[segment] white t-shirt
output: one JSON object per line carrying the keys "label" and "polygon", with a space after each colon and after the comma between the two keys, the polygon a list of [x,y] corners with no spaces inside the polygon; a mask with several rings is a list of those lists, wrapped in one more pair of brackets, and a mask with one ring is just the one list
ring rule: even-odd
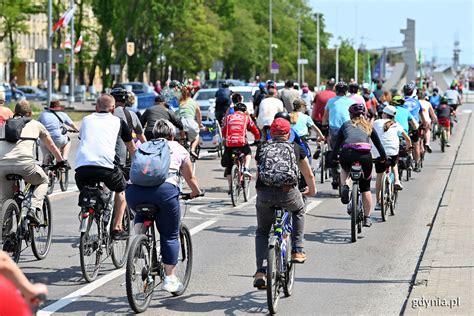
{"label": "white t-shirt", "polygon": [[110,113],[93,113],[85,117],[84,116],[80,130],[80,144],[77,152],[76,161],[76,168],[83,166],[95,166],[113,169],[114,167],[114,159],[116,154],[115,150],[121,127],[121,123],[120,118],[114,116]]}
{"label": "white t-shirt", "polygon": [[259,107],[259,111],[257,121],[257,125],[261,130],[265,126],[270,126],[274,119],[276,113],[285,111],[283,103],[281,100],[274,97],[267,97],[261,101]]}
{"label": "white t-shirt", "polygon": [[428,124],[432,123],[431,122],[431,118],[429,114],[429,109],[431,106],[430,102],[425,100],[419,100],[420,103],[422,107],[423,112],[422,112],[425,119]]}
{"label": "white t-shirt", "polygon": [[[387,156],[393,156],[398,155],[399,151],[399,136],[404,131],[400,124],[396,123],[391,126],[385,133],[384,130],[384,124],[390,120],[386,119],[380,119],[373,122],[373,128],[377,133],[383,146]],[[371,154],[374,159],[380,156],[380,155],[375,146],[372,146]]]}

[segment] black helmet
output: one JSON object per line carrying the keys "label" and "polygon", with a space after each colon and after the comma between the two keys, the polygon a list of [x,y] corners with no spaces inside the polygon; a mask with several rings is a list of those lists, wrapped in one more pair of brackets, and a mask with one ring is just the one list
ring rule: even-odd
{"label": "black helmet", "polygon": [[414,81],[410,81],[410,82],[404,85],[403,87],[403,91],[405,95],[406,96],[410,96],[412,95],[414,90],[416,90],[416,83]]}
{"label": "black helmet", "polygon": [[169,88],[174,89],[172,88],[179,87],[181,86],[181,83],[177,80],[172,80],[169,85]]}
{"label": "black helmet", "polygon": [[340,81],[336,84],[335,89],[337,94],[342,93],[346,93],[348,88],[348,87],[347,83],[343,81]]}
{"label": "black helmet", "polygon": [[272,88],[276,89],[277,87],[275,82],[271,80],[269,80],[266,82],[267,90],[268,88]]}
{"label": "black helmet", "polygon": [[162,103],[166,101],[165,97],[163,95],[159,94],[156,96],[155,97],[155,103]]}
{"label": "black helmet", "polygon": [[440,104],[448,104],[448,98],[444,96],[443,95],[440,99]]}
{"label": "black helmet", "polygon": [[291,123],[290,114],[287,112],[277,112],[274,117],[274,119],[281,118],[285,119]]}
{"label": "black helmet", "polygon": [[234,106],[234,110],[237,111],[246,112],[247,110],[247,106],[243,103],[238,103]]}
{"label": "black helmet", "polygon": [[439,89],[437,88],[433,88],[433,93],[438,93],[439,91]]}
{"label": "black helmet", "polygon": [[128,99],[128,93],[126,89],[121,87],[117,87],[113,89],[112,90],[110,94],[114,97],[114,98],[116,102],[119,102],[126,103]]}
{"label": "black helmet", "polygon": [[358,117],[361,115],[365,115],[366,113],[366,106],[363,104],[357,103],[353,103],[349,108],[350,117],[352,118],[354,117]]}
{"label": "black helmet", "polygon": [[352,83],[348,85],[348,89],[349,93],[357,93],[359,89],[359,85],[356,83]]}
{"label": "black helmet", "polygon": [[227,81],[223,81],[221,84],[221,87],[224,88],[228,88],[229,87],[229,83]]}

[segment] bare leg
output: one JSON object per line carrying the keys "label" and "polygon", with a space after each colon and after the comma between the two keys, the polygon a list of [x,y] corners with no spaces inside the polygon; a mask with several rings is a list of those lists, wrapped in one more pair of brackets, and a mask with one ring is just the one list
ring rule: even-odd
{"label": "bare leg", "polygon": [[231,190],[232,182],[232,180],[231,175],[227,175],[226,178],[227,178],[229,191]]}
{"label": "bare leg", "polygon": [[364,213],[365,216],[370,216],[372,204],[372,196],[370,191],[368,191],[362,193],[362,198]]}
{"label": "bare leg", "polygon": [[122,192],[116,192],[115,197],[115,207],[114,226],[114,230],[122,230],[122,221],[124,214],[126,206],[125,194],[122,190]]}
{"label": "bare leg", "polygon": [[246,155],[245,158],[245,166],[248,170],[249,169],[251,161],[251,157],[252,159],[251,155]]}
{"label": "bare leg", "polygon": [[376,183],[375,187],[376,191],[376,199],[377,203],[380,203],[381,199],[381,186],[383,173],[377,173],[376,178]]}
{"label": "bare leg", "polygon": [[166,276],[168,276],[175,275],[176,273],[176,265],[172,265],[164,264],[164,268]]}
{"label": "bare leg", "polygon": [[192,152],[196,152],[196,149],[199,143],[199,136],[200,135],[196,136],[196,138],[191,144],[191,150]]}
{"label": "bare leg", "polygon": [[69,142],[61,149],[62,153],[62,156],[64,160],[68,160],[68,158],[71,146],[71,142]]}
{"label": "bare leg", "polygon": [[414,148],[413,153],[415,162],[418,163],[420,158],[420,147],[419,143],[421,142],[418,141],[416,142],[414,142],[413,145]]}
{"label": "bare leg", "polygon": [[392,166],[392,170],[394,174],[394,183],[396,184],[400,184],[399,174],[398,169],[398,164],[394,164],[396,165],[393,168]]}
{"label": "bare leg", "polygon": [[341,184],[341,185],[345,185],[346,183],[348,186],[347,180],[349,176],[349,172],[348,172],[341,168],[340,176]]}

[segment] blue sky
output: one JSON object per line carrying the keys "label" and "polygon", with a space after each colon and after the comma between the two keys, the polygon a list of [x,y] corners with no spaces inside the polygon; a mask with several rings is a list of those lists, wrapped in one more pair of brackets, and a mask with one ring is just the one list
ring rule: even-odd
{"label": "blue sky", "polygon": [[309,0],[309,4],[317,12],[324,13],[327,31],[334,34],[330,45],[334,45],[338,37],[353,39],[357,38],[357,46],[361,41],[363,35],[366,48],[394,47],[402,45],[403,36],[399,30],[406,27],[406,19],[410,18],[416,20],[416,48],[421,50],[425,60],[431,60],[433,55],[437,56],[439,63],[450,64],[452,60],[454,42],[456,38],[460,41],[460,57],[461,63],[474,65],[474,0]]}

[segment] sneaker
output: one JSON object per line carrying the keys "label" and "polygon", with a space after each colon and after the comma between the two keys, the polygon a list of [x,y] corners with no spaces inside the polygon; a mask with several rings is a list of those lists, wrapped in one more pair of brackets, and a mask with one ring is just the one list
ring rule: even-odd
{"label": "sneaker", "polygon": [[174,275],[170,276],[165,276],[162,286],[162,290],[166,291],[170,293],[174,293],[182,291],[184,287],[180,280]]}
{"label": "sneaker", "polygon": [[255,287],[259,289],[266,289],[266,274],[262,272],[256,272],[254,276],[253,287]]}
{"label": "sneaker", "polygon": [[30,224],[36,226],[40,225],[40,220],[37,215],[40,210],[39,209],[35,209],[31,208],[33,209],[28,210],[27,215],[27,219],[28,219]]}
{"label": "sneaker", "polygon": [[348,204],[349,202],[349,186],[347,185],[343,185],[341,189],[341,202],[344,204]]}
{"label": "sneaker", "polygon": [[401,182],[396,182],[394,185],[395,190],[396,190],[400,191],[403,190],[403,186],[402,186]]}
{"label": "sneaker", "polygon": [[421,172],[421,169],[418,163],[415,164],[415,169],[414,167],[413,171],[418,173]]}
{"label": "sneaker", "polygon": [[446,142],[446,147],[450,147],[451,146],[449,142]]}
{"label": "sneaker", "polygon": [[425,148],[428,153],[432,153],[432,150],[429,144],[427,144],[426,143]]}
{"label": "sneaker", "polygon": [[376,203],[374,210],[379,211],[377,210],[381,210],[381,204],[380,203]]}
{"label": "sneaker", "polygon": [[301,251],[302,252],[296,252],[292,253],[291,259],[293,263],[301,263],[301,264],[305,262],[307,258],[305,253]]}
{"label": "sneaker", "polygon": [[128,233],[126,231],[122,230],[113,230],[111,236],[113,240],[123,240],[128,238]]}
{"label": "sneaker", "polygon": [[232,193],[231,190],[228,190],[227,193],[228,196],[230,197]]}
{"label": "sneaker", "polygon": [[331,183],[333,190],[337,190],[339,186],[339,183],[337,182],[333,182]]}
{"label": "sneaker", "polygon": [[364,216],[363,226],[366,227],[371,227],[372,225],[372,221],[370,217],[371,216]]}
{"label": "sneaker", "polygon": [[64,167],[66,170],[70,170],[71,168],[70,164],[69,164],[68,160],[63,160],[64,166]]}
{"label": "sneaker", "polygon": [[243,170],[244,175],[248,177],[252,177],[252,174],[248,168],[244,168],[244,172]]}

